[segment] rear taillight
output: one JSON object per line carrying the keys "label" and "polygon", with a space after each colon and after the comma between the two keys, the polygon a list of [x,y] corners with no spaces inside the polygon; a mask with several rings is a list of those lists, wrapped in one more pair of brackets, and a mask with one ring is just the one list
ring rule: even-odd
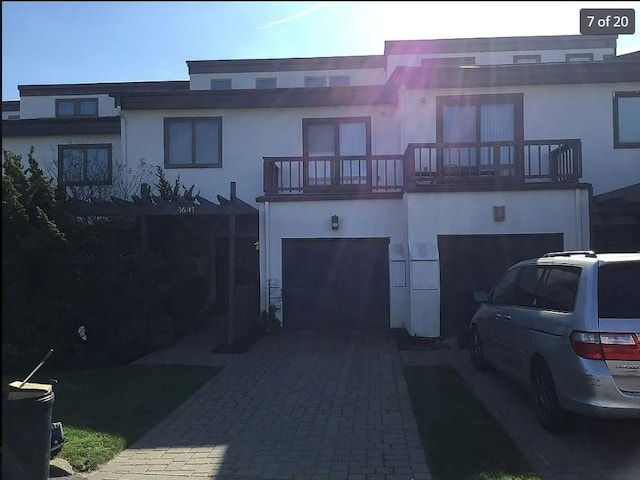
{"label": "rear taillight", "polygon": [[606,360],[620,360],[624,361],[635,360],[640,361],[640,340],[636,334],[630,333],[600,333],[575,331],[570,334],[570,340],[571,346],[574,352],[581,357],[589,359]]}

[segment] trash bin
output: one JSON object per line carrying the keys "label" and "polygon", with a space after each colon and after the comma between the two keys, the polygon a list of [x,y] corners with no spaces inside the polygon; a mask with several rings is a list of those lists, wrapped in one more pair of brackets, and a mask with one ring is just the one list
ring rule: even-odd
{"label": "trash bin", "polygon": [[51,429],[52,409],[55,396],[51,385],[47,384],[27,383],[20,389],[21,380],[10,383],[7,391],[3,388],[2,411],[2,478],[9,480],[47,480],[49,476],[51,441]]}

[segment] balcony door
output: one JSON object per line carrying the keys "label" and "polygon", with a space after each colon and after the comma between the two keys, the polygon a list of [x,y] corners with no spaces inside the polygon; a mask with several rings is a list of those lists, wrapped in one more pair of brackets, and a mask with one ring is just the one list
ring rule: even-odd
{"label": "balcony door", "polygon": [[437,141],[443,146],[438,153],[438,167],[441,175],[470,175],[515,176],[518,171],[519,150],[514,143],[523,140],[522,95],[506,94],[508,95],[482,95],[437,97]]}
{"label": "balcony door", "polygon": [[303,120],[303,136],[304,174],[305,190],[324,190],[332,188],[343,189],[355,188],[370,185],[370,173],[367,160],[371,151],[370,118],[345,118],[307,119]]}

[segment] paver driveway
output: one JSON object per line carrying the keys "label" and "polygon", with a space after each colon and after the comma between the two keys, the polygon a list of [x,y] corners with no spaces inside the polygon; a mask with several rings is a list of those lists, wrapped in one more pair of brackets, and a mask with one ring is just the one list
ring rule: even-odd
{"label": "paver driveway", "polygon": [[248,353],[241,355],[170,415],[130,448],[123,452],[91,477],[95,479],[132,479],[202,477],[219,479],[265,479],[418,480],[431,478],[426,465],[402,369],[399,353],[390,334],[378,333],[285,333],[265,338]]}

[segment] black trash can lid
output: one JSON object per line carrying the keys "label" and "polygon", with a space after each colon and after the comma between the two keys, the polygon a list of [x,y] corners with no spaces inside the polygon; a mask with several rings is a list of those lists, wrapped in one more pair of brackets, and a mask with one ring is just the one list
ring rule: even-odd
{"label": "black trash can lid", "polygon": [[21,388],[22,381],[17,380],[9,384],[8,400],[16,400],[40,397],[52,393],[53,386],[49,384],[31,383],[25,383]]}

